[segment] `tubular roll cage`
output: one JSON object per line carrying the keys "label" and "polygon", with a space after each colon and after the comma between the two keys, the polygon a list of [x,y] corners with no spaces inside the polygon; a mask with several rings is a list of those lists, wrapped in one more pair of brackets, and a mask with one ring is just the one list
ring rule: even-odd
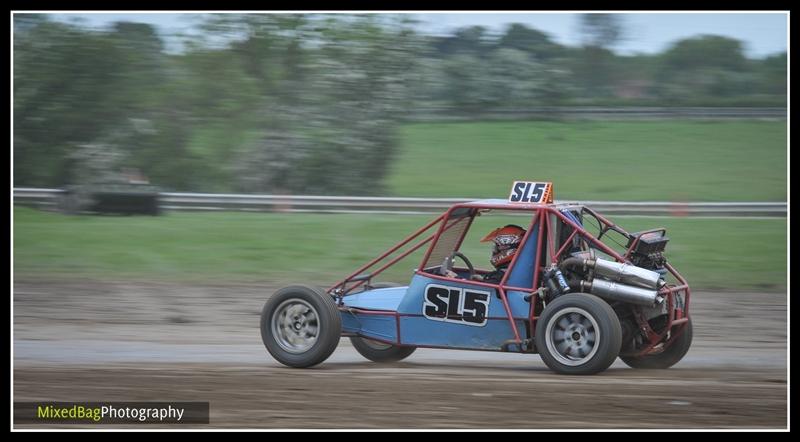
{"label": "tubular roll cage", "polygon": [[[467,217],[469,222],[455,243],[453,250],[458,251],[473,220],[482,211],[500,210],[533,212],[533,216],[519,247],[522,251],[539,218],[545,220],[539,223],[535,256],[538,268],[533,273],[532,287],[517,287],[507,285],[507,280],[515,267],[519,253],[514,256],[502,280],[497,284],[469,280],[469,284],[496,289],[503,304],[514,338],[506,343],[516,345],[522,350],[524,344],[512,314],[506,291],[518,291],[528,293],[531,300],[528,316],[529,336],[533,337],[536,323],[534,295],[541,295],[541,274],[547,266],[538,259],[542,254],[542,239],[547,231],[547,246],[551,264],[556,264],[576,235],[621,263],[630,263],[629,259],[643,234],[666,230],[659,228],[642,231],[635,237],[593,210],[581,205],[561,206],[581,209],[582,213],[587,213],[600,222],[600,236],[611,230],[633,240],[623,255],[610,248],[582,227],[563,214],[557,204],[522,204],[518,206],[506,204],[489,204],[473,202],[456,204],[392,247],[328,289],[328,293],[338,299],[338,305],[342,308],[343,298],[360,286],[369,287],[370,280],[429,242],[436,245],[442,234]],[[676,269],[667,262],[664,267],[678,281],[677,285],[666,285],[657,292],[667,301],[667,325],[661,332],[654,331],[639,309],[633,311],[639,329],[644,332],[648,342],[635,356],[662,352],[683,332],[689,319],[690,289],[688,283]],[[546,215],[553,215],[574,229],[557,251],[551,239],[551,217]],[[415,270],[415,274],[448,282],[465,283],[465,280],[426,272],[425,268],[432,251],[432,246],[426,253],[419,268]],[[392,254],[430,230],[439,222],[437,230],[370,273],[363,274],[383,261]],[[391,315],[397,317],[398,312],[373,310],[348,309],[364,314]],[[683,310],[675,309],[675,299],[680,292],[684,294]],[[669,331],[681,325],[662,346],[658,347]],[[470,209],[465,216],[451,217],[458,209]]]}

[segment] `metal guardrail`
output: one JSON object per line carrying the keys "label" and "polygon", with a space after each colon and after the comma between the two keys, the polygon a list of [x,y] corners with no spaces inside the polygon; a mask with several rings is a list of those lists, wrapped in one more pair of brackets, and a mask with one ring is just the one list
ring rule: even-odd
{"label": "metal guardrail", "polygon": [[483,119],[494,120],[529,118],[559,119],[570,120],[641,120],[680,119],[715,120],[732,119],[787,119],[787,111],[785,107],[638,107],[622,106],[618,107],[598,106],[555,106],[551,107],[541,107],[496,109],[470,114],[460,112],[456,109],[447,107],[437,107],[417,108],[406,118],[412,121],[420,121],[441,120],[454,121]]}
{"label": "metal guardrail", "polygon": [[[160,193],[159,198],[160,207],[165,210],[188,211],[253,211],[343,213],[386,213],[413,214],[439,212],[454,204],[475,200],[459,198],[419,198],[271,195],[180,193]],[[579,203],[584,204],[604,214],[615,215],[688,216],[773,217],[787,217],[787,202],[693,202],[689,203],[669,202],[572,201],[558,200],[559,203]],[[63,191],[58,189],[14,188],[14,204],[53,209],[58,208],[58,200]]]}

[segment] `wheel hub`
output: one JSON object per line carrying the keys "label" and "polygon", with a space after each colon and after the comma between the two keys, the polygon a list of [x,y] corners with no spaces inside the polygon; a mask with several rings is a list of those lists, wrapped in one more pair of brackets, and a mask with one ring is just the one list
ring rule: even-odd
{"label": "wheel hub", "polygon": [[280,304],[272,317],[271,329],[274,337],[279,346],[290,353],[302,353],[311,349],[318,339],[319,329],[319,316],[315,308],[302,299],[289,299]]}
{"label": "wheel hub", "polygon": [[571,307],[563,310],[549,320],[546,330],[546,344],[551,355],[557,359],[560,363],[571,366],[581,365],[589,361],[597,352],[599,336],[599,328],[594,318],[586,311],[577,307]]}

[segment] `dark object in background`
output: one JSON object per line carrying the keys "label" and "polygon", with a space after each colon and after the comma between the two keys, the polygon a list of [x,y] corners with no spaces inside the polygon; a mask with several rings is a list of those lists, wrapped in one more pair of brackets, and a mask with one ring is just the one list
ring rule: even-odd
{"label": "dark object in background", "polygon": [[663,274],[667,271],[665,267],[666,260],[663,255],[666,245],[669,240],[664,229],[656,229],[649,231],[632,233],[625,248],[630,248],[635,242],[636,246],[633,250],[631,256],[631,262],[636,266],[656,271]]}
{"label": "dark object in background", "polygon": [[159,198],[159,191],[157,187],[145,184],[123,183],[101,184],[70,186],[65,189],[59,206],[63,212],[73,214],[87,213],[120,214],[128,215],[132,214],[155,215],[160,215]]}

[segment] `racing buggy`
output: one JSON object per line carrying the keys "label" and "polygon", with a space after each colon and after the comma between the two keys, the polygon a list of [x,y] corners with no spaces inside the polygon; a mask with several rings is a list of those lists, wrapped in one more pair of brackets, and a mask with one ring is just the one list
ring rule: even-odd
{"label": "racing buggy", "polygon": [[[682,359],[692,343],[692,326],[689,314],[690,289],[687,282],[665,258],[666,230],[661,228],[629,233],[590,208],[578,203],[553,203],[552,183],[515,181],[508,200],[489,199],[456,204],[424,226],[326,290],[303,285],[286,286],[272,295],[263,308],[260,325],[262,338],[269,353],[279,362],[290,367],[311,367],[329,358],[342,336],[349,337],[357,352],[375,362],[401,361],[419,348],[431,348],[538,353],[549,369],[561,374],[594,374],[606,370],[618,357],[632,368],[666,369]],[[497,215],[524,220],[516,252],[499,279],[486,278],[492,272],[475,267],[468,257],[472,241],[465,240],[476,224]],[[375,282],[379,275],[417,250],[425,254],[407,286]]]}

